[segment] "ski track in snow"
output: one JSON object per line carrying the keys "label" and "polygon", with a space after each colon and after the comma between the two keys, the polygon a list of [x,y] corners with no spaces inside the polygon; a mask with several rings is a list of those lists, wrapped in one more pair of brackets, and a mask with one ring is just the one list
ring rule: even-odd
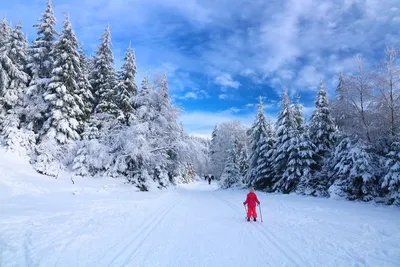
{"label": "ski track in snow", "polygon": [[204,181],[169,189],[161,192],[134,192],[131,186],[114,179],[103,179],[75,178],[75,185],[71,184],[69,174],[61,175],[58,180],[41,176],[31,171],[30,167],[0,154],[0,243],[0,267],[40,266],[76,267],[131,266],[150,267],[261,266],[400,266],[400,209],[369,204],[289,195],[280,195],[257,193],[261,202],[264,222],[250,222],[245,221],[245,210],[242,204],[247,192],[242,190],[219,190],[215,184],[209,185]]}
{"label": "ski track in snow", "polygon": [[[254,231],[251,231],[251,233],[257,240],[258,238],[259,243],[265,247],[265,250],[273,249],[276,252],[272,255],[279,255],[279,259],[287,259],[291,262],[286,266],[307,266],[307,263],[303,261],[302,257],[291,248],[289,244],[282,244],[282,242],[277,240],[276,238],[265,229],[258,224],[261,219],[260,213],[258,211],[258,222],[254,223],[248,222],[250,224],[254,224],[258,228]],[[218,199],[223,202],[231,208],[239,213],[241,210],[238,206],[216,195],[213,195]],[[271,265],[274,266],[282,266],[280,261],[278,265]],[[285,249],[288,250],[285,253]]]}

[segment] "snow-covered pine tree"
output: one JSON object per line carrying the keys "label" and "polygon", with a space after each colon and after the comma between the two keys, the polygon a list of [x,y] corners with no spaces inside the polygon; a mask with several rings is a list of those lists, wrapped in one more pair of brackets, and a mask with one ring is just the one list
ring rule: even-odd
{"label": "snow-covered pine tree", "polygon": [[315,146],[311,140],[308,134],[307,128],[300,136],[298,146],[298,159],[297,164],[300,171],[300,181],[297,186],[296,193],[317,196],[328,196],[327,189],[329,181],[327,177],[322,176],[315,176],[312,172],[312,166],[315,165],[314,157],[315,151]]}
{"label": "snow-covered pine tree", "polygon": [[7,21],[6,17],[3,17],[0,23],[0,49],[4,48],[6,43],[8,42],[8,38],[9,38],[11,34],[12,28],[8,21]]}
{"label": "snow-covered pine tree", "polygon": [[388,204],[392,204],[400,206],[400,141],[396,141],[392,143],[390,151],[387,157],[386,165],[388,168],[388,173],[384,177],[382,185],[383,188],[387,188],[388,192],[387,198],[388,200]]}
{"label": "snow-covered pine tree", "polygon": [[24,155],[28,154],[32,151],[34,144],[34,136],[32,132],[21,127],[21,118],[23,114],[24,100],[24,92],[28,83],[29,77],[26,70],[28,59],[28,43],[26,38],[22,31],[22,27],[19,22],[14,29],[8,28],[6,21],[3,20],[0,31],[9,31],[7,34],[1,34],[5,39],[2,40],[3,45],[0,49],[0,75],[1,79],[0,84],[0,133],[6,146],[10,149],[15,150]]}
{"label": "snow-covered pine tree", "polygon": [[319,91],[317,95],[317,99],[315,103],[316,107],[315,111],[312,113],[310,121],[309,134],[311,139],[316,147],[316,159],[320,170],[323,164],[323,160],[329,155],[329,153],[334,147],[335,142],[337,134],[337,130],[333,119],[330,113],[328,98],[323,82],[321,80]]}
{"label": "snow-covered pine tree", "polygon": [[0,97],[1,109],[4,110],[0,112],[4,114],[10,110],[16,108],[16,106],[22,107],[23,103],[22,104],[23,90],[25,89],[30,77],[26,72],[26,64],[28,59],[27,50],[27,40],[21,30],[21,24],[18,24],[14,29],[8,28],[10,27],[6,21],[2,21],[2,31],[7,31],[4,35],[5,40],[2,40],[3,45],[0,49]]}
{"label": "snow-covered pine tree", "polygon": [[259,102],[258,109],[255,121],[252,127],[249,131],[250,135],[250,144],[251,148],[250,161],[250,165],[248,175],[246,180],[252,185],[260,188],[270,190],[273,176],[272,161],[273,150],[274,142],[274,138],[273,134],[272,127],[265,117],[263,104],[261,96]]}
{"label": "snow-covered pine tree", "polygon": [[301,105],[297,99],[297,103],[292,107],[293,111],[292,112],[295,124],[295,127],[290,132],[290,138],[289,142],[290,144],[287,151],[289,154],[287,165],[283,177],[278,183],[277,185],[280,191],[284,193],[289,193],[295,190],[300,181],[307,181],[312,178],[311,171],[311,165],[314,163],[313,158],[315,147],[311,141],[305,129],[304,118]]}
{"label": "snow-covered pine tree", "polygon": [[119,82],[117,86],[118,96],[118,102],[122,111],[124,115],[126,125],[129,124],[129,120],[132,115],[133,109],[133,98],[138,92],[138,88],[136,82],[136,70],[135,55],[133,49],[129,46],[124,59],[124,63],[121,68],[122,68],[119,74]]}
{"label": "snow-covered pine tree", "polygon": [[59,144],[65,144],[74,140],[80,139],[78,132],[79,120],[83,115],[82,106],[83,108],[83,102],[79,94],[80,89],[78,83],[82,72],[81,68],[79,55],[77,51],[78,43],[77,39],[67,15],[63,26],[63,30],[60,37],[51,53],[54,60],[52,74],[52,80],[47,87],[47,91],[44,96],[45,100],[49,102],[50,112],[48,120],[44,124],[44,138],[56,139]]}
{"label": "snow-covered pine tree", "polygon": [[364,201],[369,201],[378,195],[378,189],[373,162],[373,158],[367,150],[366,146],[359,140],[354,138],[346,137],[338,144],[335,150],[331,162],[334,164],[330,175],[335,181],[329,189],[330,195],[338,195],[346,198],[350,200],[360,199]]}
{"label": "snow-covered pine tree", "polygon": [[115,117],[119,117],[122,115],[116,103],[116,73],[114,65],[114,59],[113,54],[111,50],[111,35],[110,28],[111,27],[107,26],[103,34],[101,39],[101,43],[98,48],[95,55],[94,60],[94,64],[90,79],[91,84],[93,89],[93,95],[95,98],[94,105],[95,103],[95,109],[94,107],[96,113],[105,113],[114,115]]}
{"label": "snow-covered pine tree", "polygon": [[78,87],[79,91],[76,93],[80,98],[83,102],[78,102],[83,113],[79,120],[80,125],[79,128],[79,133],[82,133],[84,131],[85,125],[88,122],[92,112],[94,103],[94,98],[92,94],[93,87],[92,89],[89,79],[89,61],[85,54],[82,46],[79,46],[78,49],[79,57],[80,61],[81,71],[79,74],[78,83]]}
{"label": "snow-covered pine tree", "polygon": [[285,173],[289,160],[290,153],[289,149],[293,146],[291,139],[294,138],[296,125],[294,118],[293,111],[288,94],[288,90],[286,87],[281,97],[281,101],[280,103],[281,109],[278,114],[278,118],[276,126],[276,137],[275,152],[273,156],[273,166],[274,170],[273,189],[275,190],[287,192],[285,189],[287,180],[283,175]]}
{"label": "snow-covered pine tree", "polygon": [[238,184],[241,182],[242,178],[240,174],[239,160],[238,141],[236,137],[233,142],[232,147],[229,151],[229,155],[223,172],[221,176],[221,187],[225,189],[231,187],[236,184]]}
{"label": "snow-covered pine tree", "polygon": [[300,95],[297,95],[296,98],[296,103],[292,106],[293,116],[295,124],[295,128],[297,129],[299,134],[301,134],[304,132],[305,128],[305,121],[303,111],[303,107],[300,103]]}
{"label": "snow-covered pine tree", "polygon": [[52,76],[53,64],[54,60],[51,52],[54,47],[54,43],[56,39],[57,33],[54,28],[56,24],[56,19],[53,12],[51,0],[48,0],[46,10],[37,24],[33,26],[37,29],[37,39],[33,41],[29,50],[30,58],[28,66],[32,77],[29,86],[28,93],[30,102],[26,107],[27,121],[30,122],[29,127],[37,133],[41,130],[43,123],[47,119],[46,115],[48,107],[46,102],[43,97],[46,90],[45,87],[49,83]]}
{"label": "snow-covered pine tree", "polygon": [[[161,153],[163,153],[167,156],[164,162],[165,166],[164,167],[168,174],[168,178],[172,183],[178,174],[176,172],[179,168],[179,163],[177,158],[178,156],[174,148],[179,140],[182,136],[183,130],[177,122],[178,114],[178,109],[170,103],[168,80],[165,73],[161,78],[159,85],[159,90],[156,95],[156,101],[155,105],[156,109],[156,116],[154,122],[151,123],[151,131],[157,137],[156,142],[152,145],[156,148],[165,147]],[[164,182],[165,185],[168,182]]]}
{"label": "snow-covered pine tree", "polygon": [[249,169],[249,161],[248,150],[246,146],[242,146],[242,147],[239,151],[239,166],[240,174],[242,178],[242,182],[244,183],[248,183],[247,182],[245,179]]}

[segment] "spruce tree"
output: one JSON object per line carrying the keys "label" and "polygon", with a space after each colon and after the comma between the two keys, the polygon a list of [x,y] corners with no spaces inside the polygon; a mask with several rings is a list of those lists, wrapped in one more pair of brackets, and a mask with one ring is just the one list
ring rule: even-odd
{"label": "spruce tree", "polygon": [[311,141],[306,131],[305,132],[304,117],[302,111],[302,107],[298,101],[293,107],[293,115],[295,124],[293,128],[290,132],[289,146],[287,151],[289,154],[287,165],[282,179],[278,181],[277,188],[284,193],[289,193],[296,189],[297,186],[301,180],[309,180],[312,178],[311,171],[311,166],[314,162],[313,159],[313,151],[315,147]]}
{"label": "spruce tree", "polygon": [[259,102],[258,109],[255,121],[252,127],[249,131],[250,139],[251,150],[250,159],[250,165],[246,180],[252,185],[263,188],[270,187],[270,183],[273,176],[272,163],[271,153],[273,149],[274,139],[271,125],[269,123],[265,118],[263,102],[262,101],[262,97],[260,97]]}
{"label": "spruce tree", "polygon": [[248,172],[249,168],[249,158],[247,150],[247,147],[243,146],[242,147],[239,151],[239,167],[240,173],[243,183],[245,183],[246,182],[244,178],[245,178]]}
{"label": "spruce tree", "polygon": [[82,106],[83,108],[83,102],[79,94],[79,79],[82,74],[79,55],[77,51],[78,42],[67,15],[64,23],[62,33],[52,52],[52,56],[55,60],[52,72],[53,77],[51,82],[47,86],[47,91],[44,96],[45,100],[49,102],[50,111],[50,115],[44,126],[46,138],[56,139],[59,144],[64,144],[80,138],[78,132],[79,120],[83,115]]}
{"label": "spruce tree", "polygon": [[5,114],[10,110],[16,108],[17,104],[20,108],[23,104],[22,102],[24,89],[25,89],[29,80],[29,76],[26,72],[26,65],[28,57],[27,52],[27,40],[21,30],[21,25],[19,24],[12,30],[7,22],[3,21],[4,25],[0,27],[5,27],[2,31],[6,29],[5,40],[2,39],[3,45],[0,49],[0,101],[2,105],[2,113]]}
{"label": "spruce tree", "polygon": [[115,117],[119,117],[121,115],[116,102],[116,74],[114,64],[114,58],[111,49],[111,37],[110,28],[111,27],[107,26],[101,40],[101,43],[98,48],[95,55],[94,60],[94,64],[93,69],[90,80],[93,90],[93,95],[95,98],[94,105],[95,103],[95,113],[105,113],[114,115]]}
{"label": "spruce tree", "polygon": [[82,110],[82,114],[79,118],[79,133],[82,133],[85,127],[85,125],[89,120],[92,113],[94,102],[94,98],[92,94],[93,89],[90,83],[89,78],[89,61],[85,54],[82,44],[78,48],[79,59],[81,72],[79,73],[78,82],[78,90],[76,93],[82,101],[77,102]]}
{"label": "spruce tree", "polygon": [[[0,49],[0,75],[1,79],[0,84],[0,133],[3,139],[4,143],[9,149],[16,150],[21,154],[29,154],[33,148],[34,142],[34,135],[29,131],[21,127],[21,118],[23,115],[23,108],[26,100],[24,96],[25,90],[28,83],[29,77],[26,71],[28,56],[27,52],[28,45],[26,37],[21,31],[22,27],[19,22],[12,31],[7,22],[3,20],[0,30],[5,39],[2,40],[3,45]],[[5,29],[7,34],[3,34]]]}
{"label": "spruce tree", "polygon": [[223,188],[227,188],[232,187],[232,186],[241,182],[240,167],[239,168],[238,140],[235,138],[233,142],[232,147],[229,151],[229,155],[223,172],[221,176],[221,187]]}
{"label": "spruce tree", "polygon": [[285,187],[286,179],[283,175],[285,172],[288,164],[290,153],[290,148],[292,148],[292,138],[294,138],[296,125],[294,118],[293,112],[288,94],[288,90],[285,88],[281,98],[281,102],[280,103],[281,109],[278,114],[278,117],[276,129],[276,140],[275,151],[273,157],[273,165],[275,173],[273,183],[274,183],[273,188],[275,190],[287,191],[281,187]]}
{"label": "spruce tree", "polygon": [[345,137],[338,145],[335,150],[331,160],[333,165],[330,176],[334,179],[334,184],[329,188],[330,193],[345,197],[350,200],[360,199],[365,201],[369,201],[378,194],[372,155],[367,150],[366,146],[358,140],[353,138]]}
{"label": "spruce tree", "polygon": [[327,156],[334,146],[335,142],[336,134],[336,127],[333,119],[330,113],[328,98],[323,82],[321,81],[319,90],[315,104],[316,105],[316,109],[311,116],[309,129],[310,133],[310,137],[313,141],[316,147],[316,153],[318,156],[317,160],[321,166],[323,159]]}
{"label": "spruce tree", "polygon": [[390,151],[387,156],[386,166],[388,167],[388,171],[383,180],[382,187],[388,189],[388,204],[394,204],[400,207],[400,142],[396,141],[392,143]]}
{"label": "spruce tree", "polygon": [[38,38],[33,41],[29,50],[30,58],[28,66],[32,77],[29,86],[28,92],[31,103],[26,107],[26,111],[28,119],[31,123],[30,126],[36,133],[40,131],[43,124],[47,117],[46,113],[48,113],[48,106],[43,97],[47,85],[50,81],[52,74],[54,58],[52,53],[57,34],[54,28],[56,24],[56,19],[53,12],[51,0],[48,0],[46,10],[43,14],[38,24],[34,25],[37,31]]}
{"label": "spruce tree", "polygon": [[124,63],[121,68],[123,68],[119,75],[119,82],[117,86],[118,96],[120,108],[124,115],[125,123],[129,125],[129,120],[132,115],[133,109],[133,98],[138,92],[138,88],[136,82],[136,70],[135,55],[133,49],[129,46],[126,54],[124,58]]}

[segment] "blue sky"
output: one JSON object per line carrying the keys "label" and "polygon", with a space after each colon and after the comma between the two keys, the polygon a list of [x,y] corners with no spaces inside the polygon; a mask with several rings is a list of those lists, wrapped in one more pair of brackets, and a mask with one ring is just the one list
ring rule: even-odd
{"label": "blue sky", "polygon": [[[92,54],[106,25],[110,24],[112,34],[114,55],[118,66],[130,41],[136,53],[139,85],[144,73],[166,72],[169,78],[171,94],[174,102],[182,109],[181,119],[187,132],[199,135],[209,135],[216,123],[238,118],[245,124],[250,125],[254,118],[259,95],[265,96],[265,111],[272,118],[276,117],[278,97],[283,87],[288,87],[291,95],[300,94],[307,115],[311,112],[319,81],[323,79],[331,97],[336,86],[339,72],[350,73],[355,69],[355,55],[361,55],[366,65],[372,67],[378,64],[386,46],[400,45],[400,0],[336,0],[326,1],[298,0],[102,0],[53,0],[53,7],[58,21],[57,30],[61,27],[64,13],[69,13],[74,30],[88,53]],[[35,39],[35,30],[32,26],[40,17],[45,8],[45,0],[14,0],[0,2],[0,10],[13,23],[21,21],[30,40]]]}

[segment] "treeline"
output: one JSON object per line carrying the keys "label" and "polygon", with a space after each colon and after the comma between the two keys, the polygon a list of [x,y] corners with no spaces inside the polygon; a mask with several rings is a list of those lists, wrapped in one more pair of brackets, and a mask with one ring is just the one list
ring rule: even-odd
{"label": "treeline", "polygon": [[[287,89],[282,93],[277,122],[273,123],[266,119],[261,97],[254,125],[248,130],[236,122],[217,125],[213,133],[210,147],[211,171],[221,178],[222,186],[226,188],[238,184],[251,185],[268,192],[295,193],[316,196],[338,196],[353,200],[374,201],[383,203],[400,205],[400,70],[398,59],[398,50],[390,48],[385,51],[385,57],[382,63],[374,69],[365,70],[361,59],[357,56],[358,72],[350,75],[340,75],[335,99],[329,103],[327,94],[322,81],[315,102],[315,110],[306,123],[300,102],[293,103],[289,98]],[[225,136],[232,136],[230,140]]]}
{"label": "treeline", "polygon": [[132,48],[128,47],[120,70],[116,71],[111,45],[110,26],[106,27],[94,56],[86,56],[74,32],[68,16],[65,17],[61,34],[55,31],[56,19],[53,12],[51,1],[48,1],[46,10],[35,27],[37,31],[37,38],[29,45],[20,23],[14,27],[4,18],[0,24],[0,133],[2,145],[8,148],[27,155],[35,169],[42,174],[57,176],[61,169],[68,169],[77,175],[88,176],[105,175],[115,177],[122,176],[142,190],[146,190],[154,184],[163,187],[180,182],[187,182],[193,179],[195,172],[204,172],[207,156],[207,141],[186,135],[181,125],[177,122],[178,110],[170,101],[168,81],[165,75],[156,74],[152,80],[145,76],[140,88],[136,84],[136,70],[135,54]]}

